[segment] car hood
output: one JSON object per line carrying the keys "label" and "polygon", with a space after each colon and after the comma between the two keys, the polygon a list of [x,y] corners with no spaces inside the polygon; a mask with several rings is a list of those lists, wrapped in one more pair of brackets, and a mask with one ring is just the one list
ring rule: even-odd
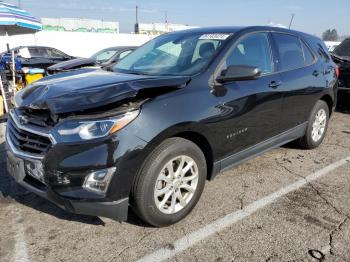
{"label": "car hood", "polygon": [[350,57],[350,38],[346,39],[337,46],[333,51],[334,54],[340,57]]}
{"label": "car hood", "polygon": [[78,111],[95,108],[110,104],[130,98],[136,97],[140,91],[148,89],[156,89],[162,93],[186,86],[191,77],[160,77],[117,73],[100,70],[87,69],[83,69],[72,72],[63,73],[44,78],[27,87],[16,94],[15,99],[15,103],[17,107],[22,108],[49,110],[54,114],[59,114]]}
{"label": "car hood", "polygon": [[341,70],[350,70],[350,56],[340,56],[333,54],[331,54],[333,60]]}
{"label": "car hood", "polygon": [[49,71],[58,71],[67,70],[71,69],[85,66],[94,65],[95,63],[95,59],[93,58],[78,58],[74,59],[66,61],[53,65],[48,68]]}

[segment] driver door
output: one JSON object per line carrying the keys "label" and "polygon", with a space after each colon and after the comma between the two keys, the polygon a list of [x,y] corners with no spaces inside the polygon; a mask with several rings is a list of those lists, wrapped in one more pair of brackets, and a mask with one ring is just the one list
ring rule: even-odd
{"label": "driver door", "polygon": [[226,113],[222,120],[220,128],[223,131],[221,144],[222,156],[227,156],[241,151],[275,136],[280,132],[280,123],[282,104],[282,95],[278,88],[281,83],[280,75],[275,72],[269,33],[260,32],[249,34],[237,41],[229,52],[222,66],[223,70],[231,65],[243,65],[257,67],[261,72],[261,76],[254,80],[247,80],[227,82],[223,84],[226,94],[222,97],[217,99],[221,102],[216,106]]}

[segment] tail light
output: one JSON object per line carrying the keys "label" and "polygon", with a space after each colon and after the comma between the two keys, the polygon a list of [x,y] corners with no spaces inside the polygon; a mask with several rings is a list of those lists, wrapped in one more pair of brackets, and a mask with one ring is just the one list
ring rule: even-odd
{"label": "tail light", "polygon": [[339,78],[340,72],[340,70],[338,66],[337,65],[335,69],[337,78]]}

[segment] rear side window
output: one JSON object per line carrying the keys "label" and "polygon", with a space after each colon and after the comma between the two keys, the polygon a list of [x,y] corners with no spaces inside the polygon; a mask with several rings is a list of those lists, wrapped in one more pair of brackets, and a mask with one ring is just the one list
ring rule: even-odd
{"label": "rear side window", "polygon": [[296,69],[301,68],[305,66],[304,61],[304,56],[300,41],[298,37],[294,36],[288,34],[274,33],[274,38],[276,43],[279,56],[280,69],[283,71],[287,71]]}
{"label": "rear side window", "polygon": [[305,65],[310,65],[314,63],[315,58],[310,49],[302,40],[302,45],[305,61]]}
{"label": "rear side window", "polygon": [[227,58],[226,63],[227,66],[234,65],[240,65],[253,66],[258,68],[263,74],[267,74],[273,72],[273,64],[271,56],[271,51],[268,37],[267,33],[255,33],[248,36],[239,41],[239,42],[231,52]]}

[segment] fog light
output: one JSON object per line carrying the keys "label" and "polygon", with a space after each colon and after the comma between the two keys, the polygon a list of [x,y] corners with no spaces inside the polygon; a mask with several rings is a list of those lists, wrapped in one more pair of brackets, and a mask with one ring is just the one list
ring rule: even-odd
{"label": "fog light", "polygon": [[106,193],[107,190],[112,177],[116,170],[116,169],[117,168],[113,167],[112,168],[100,170],[93,172],[86,176],[83,186],[85,189],[93,192],[102,194]]}
{"label": "fog light", "polygon": [[42,164],[40,161],[27,161],[26,159],[25,163],[25,167],[27,174],[28,174],[34,178],[45,184],[44,176],[44,172]]}

